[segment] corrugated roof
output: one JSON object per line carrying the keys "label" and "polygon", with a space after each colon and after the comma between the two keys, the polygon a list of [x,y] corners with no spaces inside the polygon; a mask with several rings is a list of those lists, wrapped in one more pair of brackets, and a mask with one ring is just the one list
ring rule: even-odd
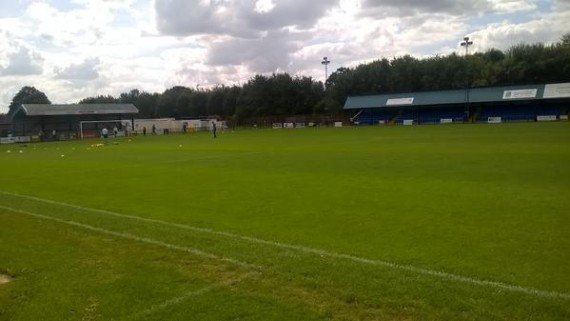
{"label": "corrugated roof", "polygon": [[544,90],[544,84],[540,85],[515,86],[501,87],[477,88],[469,90],[469,102],[495,102],[515,100],[533,100],[542,98]]}
{"label": "corrugated roof", "polygon": [[431,105],[454,104],[465,102],[465,90],[449,90],[447,91],[417,92],[395,94],[391,94],[364,96],[354,96],[348,97],[344,107],[346,109],[368,108],[381,107],[415,106],[422,105]]}
{"label": "corrugated roof", "polygon": [[414,106],[423,106],[452,104],[456,104],[480,102],[497,102],[519,100],[528,100],[562,98],[570,98],[570,83],[560,83],[556,84],[544,84],[520,86],[512,86],[465,89],[438,91],[375,95],[363,96],[354,96],[348,97],[343,109],[378,108]]}
{"label": "corrugated roof", "polygon": [[24,104],[19,108],[28,116],[44,116],[67,115],[77,115],[100,114],[135,114],[139,112],[137,108],[132,104]]}

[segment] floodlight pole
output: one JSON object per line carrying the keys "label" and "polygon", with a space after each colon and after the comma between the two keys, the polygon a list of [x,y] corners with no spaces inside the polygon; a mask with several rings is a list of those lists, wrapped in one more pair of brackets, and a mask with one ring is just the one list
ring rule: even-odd
{"label": "floodlight pole", "polygon": [[464,41],[461,42],[460,45],[465,47],[465,56],[467,57],[469,52],[468,51],[469,46],[473,45],[473,41],[472,40],[471,42],[469,37],[464,37]]}
{"label": "floodlight pole", "polygon": [[[469,104],[470,96],[469,98],[469,94],[470,88],[469,90],[470,85],[469,78],[469,72],[467,64],[466,65],[466,72],[467,70],[466,77],[467,77],[465,93],[466,109],[466,111],[467,115],[471,116]],[[466,36],[462,39],[465,40],[461,42],[460,45],[465,47],[465,56],[466,60],[469,53],[469,46],[473,46],[473,41],[470,41],[470,38]]]}
{"label": "floodlight pole", "polygon": [[325,78],[324,85],[326,91],[326,82],[328,78],[328,66],[330,63],[330,59],[329,61],[327,57],[324,57],[321,63],[322,64],[325,66]]}

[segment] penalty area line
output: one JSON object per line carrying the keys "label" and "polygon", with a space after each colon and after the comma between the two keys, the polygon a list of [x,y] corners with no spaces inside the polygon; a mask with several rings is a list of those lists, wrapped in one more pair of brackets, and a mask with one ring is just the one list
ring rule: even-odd
{"label": "penalty area line", "polygon": [[196,290],[191,291],[184,294],[178,297],[173,298],[158,304],[153,305],[149,308],[145,310],[136,313],[127,318],[127,320],[135,320],[140,318],[149,316],[172,306],[174,306],[193,297],[196,297],[221,288],[233,285],[253,276],[254,273],[247,273],[237,278],[224,281]]}
{"label": "penalty area line", "polygon": [[299,252],[332,258],[346,260],[362,264],[368,265],[385,267],[397,270],[406,271],[422,275],[426,275],[446,280],[476,285],[481,286],[501,289],[512,292],[516,292],[539,297],[570,300],[570,294],[561,292],[542,290],[530,287],[526,287],[495,281],[459,275],[441,271],[423,268],[411,265],[407,265],[386,261],[373,259],[369,259],[347,254],[339,253],[297,245],[261,239],[253,237],[227,232],[158,220],[118,213],[110,211],[85,207],[32,196],[0,191],[0,194],[71,208],[77,209],[83,211],[145,222],[207,234],[220,236],[232,239],[237,239],[284,249],[294,250]]}
{"label": "penalty area line", "polygon": [[0,209],[2,209],[16,213],[22,214],[45,220],[51,221],[68,225],[112,236],[136,241],[157,246],[188,253],[196,256],[230,263],[242,267],[259,270],[262,268],[256,265],[244,262],[233,258],[223,257],[196,249],[172,244],[144,237],[137,236],[132,234],[117,232],[73,221],[65,220],[23,210],[16,209],[0,205]]}

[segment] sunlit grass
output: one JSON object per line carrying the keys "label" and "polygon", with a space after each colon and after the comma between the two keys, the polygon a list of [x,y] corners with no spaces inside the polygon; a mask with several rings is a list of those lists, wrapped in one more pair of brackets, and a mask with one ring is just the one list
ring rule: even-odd
{"label": "sunlit grass", "polygon": [[[260,130],[229,131],[214,139],[208,133],[122,139],[95,148],[96,141],[0,146],[0,272],[14,277],[13,281],[0,287],[0,320],[66,320],[181,319],[218,320],[405,319],[436,320],[509,319],[564,320],[570,318],[570,217],[569,128],[567,123],[531,124]],[[440,277],[423,272],[444,272]],[[496,281],[500,286],[486,284],[482,281]],[[458,281],[459,276],[475,281]]]}

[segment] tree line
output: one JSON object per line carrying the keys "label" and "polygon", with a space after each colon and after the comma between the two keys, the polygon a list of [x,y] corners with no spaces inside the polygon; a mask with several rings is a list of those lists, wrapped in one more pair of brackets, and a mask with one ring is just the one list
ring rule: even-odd
{"label": "tree line", "polygon": [[82,99],[79,103],[133,103],[139,110],[139,118],[159,118],[163,117],[188,118],[210,116],[214,115],[223,119],[239,121],[246,119],[271,115],[290,115],[311,114],[315,112],[314,108],[324,96],[323,84],[309,77],[293,77],[285,73],[280,73],[269,76],[257,75],[242,86],[219,86],[209,89],[195,89],[182,86],[176,86],[168,89],[161,94],[144,92],[136,89],[121,94],[117,97],[107,96],[99,96]]}
{"label": "tree line", "polygon": [[[310,77],[299,76],[293,77],[286,73],[254,76],[241,86],[219,86],[208,89],[195,89],[182,86],[174,86],[161,93],[150,93],[136,89],[115,96],[99,96],[82,99],[79,103],[132,103],[139,109],[141,118],[156,118],[165,117],[186,118],[216,115],[221,118],[241,123],[252,119],[273,116],[318,115],[335,115],[341,113],[346,98],[351,95],[382,94],[434,90],[443,90],[476,87],[561,82],[570,81],[570,32],[557,43],[549,45],[541,44],[518,44],[505,51],[494,49],[466,56],[453,53],[446,56],[437,56],[421,59],[407,55],[392,59],[382,58],[353,68],[341,67],[330,75],[325,84]],[[36,88],[27,86],[21,89],[10,105],[10,113],[22,103],[49,103],[47,96]]]}

